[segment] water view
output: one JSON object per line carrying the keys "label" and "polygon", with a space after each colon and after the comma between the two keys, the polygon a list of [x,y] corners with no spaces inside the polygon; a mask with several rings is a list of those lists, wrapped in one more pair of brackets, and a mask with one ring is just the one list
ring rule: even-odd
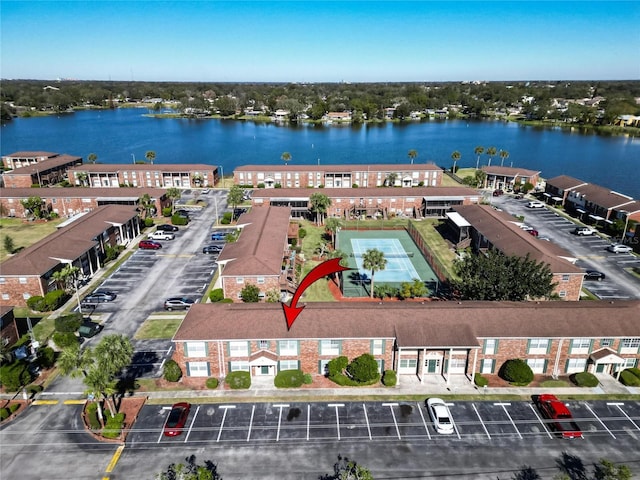
{"label": "water view", "polygon": [[[290,164],[362,164],[409,163],[408,150],[415,149],[418,153],[415,163],[432,162],[444,167],[452,166],[451,153],[456,150],[461,153],[459,167],[475,167],[478,159],[474,152],[475,146],[494,147],[510,152],[503,165],[538,170],[547,178],[565,174],[604,186],[635,198],[640,198],[640,184],[636,175],[640,160],[640,138],[581,133],[576,130],[538,128],[496,121],[436,120],[402,124],[392,123],[377,125],[339,126],[306,125],[296,126],[228,120],[196,119],[159,119],[145,116],[147,109],[119,109],[111,111],[84,111],[58,116],[15,119],[1,129],[3,155],[23,150],[60,152],[81,156],[86,160],[89,153],[97,153],[99,163],[122,163],[143,160],[146,150],[156,151],[156,163],[202,163],[221,166],[225,175],[229,175],[236,166],[247,164],[279,164],[284,151],[291,153]],[[479,160],[479,165],[486,165],[490,158],[484,153]],[[493,165],[501,165],[502,159],[496,154],[491,161]]]}

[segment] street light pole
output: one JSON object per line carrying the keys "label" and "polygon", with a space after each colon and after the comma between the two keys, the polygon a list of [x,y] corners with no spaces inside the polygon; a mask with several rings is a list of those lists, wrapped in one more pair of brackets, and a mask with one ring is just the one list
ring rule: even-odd
{"label": "street light pole", "polygon": [[220,165],[221,174],[220,181],[222,188],[224,188],[224,174],[223,167],[224,166]]}
{"label": "street light pole", "polygon": [[625,242],[626,234],[628,226],[629,216],[629,212],[625,211],[626,210],[621,210],[620,212],[625,214],[625,224],[621,240],[622,244],[626,243]]}
{"label": "street light pole", "polygon": [[133,164],[134,164],[136,163],[135,158],[135,154],[131,153],[133,154],[131,154],[133,159]]}

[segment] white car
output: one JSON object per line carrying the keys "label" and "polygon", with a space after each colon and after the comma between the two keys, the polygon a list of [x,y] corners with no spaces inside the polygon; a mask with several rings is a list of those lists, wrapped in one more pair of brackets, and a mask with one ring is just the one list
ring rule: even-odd
{"label": "white car", "polygon": [[525,206],[528,208],[544,208],[545,206],[545,204],[539,201],[529,201]]}
{"label": "white car", "polygon": [[147,237],[151,240],[172,240],[176,237],[175,236],[174,234],[170,232],[160,231],[155,231]]}
{"label": "white car", "polygon": [[428,411],[436,431],[441,434],[453,434],[454,430],[453,421],[451,415],[447,406],[443,400],[439,398],[429,398],[426,402]]}
{"label": "white car", "polygon": [[607,248],[608,251],[618,254],[619,253],[630,253],[634,250],[632,248],[626,245],[615,243],[610,245]]}

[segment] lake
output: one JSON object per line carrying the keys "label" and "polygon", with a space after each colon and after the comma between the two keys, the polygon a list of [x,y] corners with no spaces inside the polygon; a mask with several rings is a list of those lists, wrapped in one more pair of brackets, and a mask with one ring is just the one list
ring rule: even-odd
{"label": "lake", "polygon": [[[90,153],[97,154],[99,163],[126,163],[144,159],[145,151],[156,151],[156,163],[202,163],[221,166],[225,175],[230,175],[236,166],[248,164],[280,164],[283,151],[291,154],[290,164],[377,164],[409,163],[408,151],[414,148],[418,153],[415,163],[433,162],[443,167],[452,167],[451,153],[456,150],[461,153],[459,167],[475,167],[477,159],[474,150],[476,146],[493,147],[510,152],[503,165],[542,171],[545,178],[566,174],[640,199],[640,138],[581,133],[576,130],[528,127],[511,122],[492,121],[436,120],[416,122],[350,126],[328,125],[309,125],[293,126],[245,121],[210,119],[162,119],[146,117],[147,109],[119,109],[108,111],[84,111],[56,116],[15,119],[1,128],[2,156],[18,151],[47,151],[82,156],[85,160]],[[484,153],[480,158],[480,165],[486,165],[490,158]],[[502,159],[497,155],[492,158],[492,165],[500,165]]]}

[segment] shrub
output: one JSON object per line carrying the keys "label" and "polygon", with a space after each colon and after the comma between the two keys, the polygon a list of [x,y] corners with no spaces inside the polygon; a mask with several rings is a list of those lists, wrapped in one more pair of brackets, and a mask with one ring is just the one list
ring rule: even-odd
{"label": "shrub", "polygon": [[330,380],[337,384],[341,386],[348,386],[359,387],[372,385],[378,383],[380,377],[379,375],[374,379],[367,382],[359,382],[352,379],[346,375],[341,373],[329,378]]}
{"label": "shrub", "polygon": [[23,385],[27,385],[32,379],[31,375],[29,371],[27,362],[21,361],[17,361],[10,364],[6,364],[0,367],[0,385],[4,386],[5,390],[8,392],[18,391]]}
{"label": "shrub", "polygon": [[348,363],[348,358],[345,356],[340,356],[329,361],[327,365],[328,371],[328,377],[332,377],[343,372],[343,370],[347,367]]}
{"label": "shrub", "polygon": [[180,226],[187,225],[189,220],[186,218],[176,214],[174,214],[171,218],[171,222],[173,225]]}
{"label": "shrub", "polygon": [[172,208],[170,207],[166,207],[162,208],[162,216],[165,217],[170,217],[172,214]]}
{"label": "shrub", "polygon": [[16,403],[13,404],[10,404],[8,408],[9,408],[10,415],[11,414],[17,411],[20,407],[20,405]]}
{"label": "shrub", "polygon": [[474,382],[476,386],[480,387],[484,387],[488,385],[488,379],[479,373],[474,374]]}
{"label": "shrub", "polygon": [[509,359],[502,366],[499,373],[500,377],[513,384],[519,386],[524,386],[529,384],[534,379],[534,375],[528,364],[523,359]]}
{"label": "shrub", "polygon": [[260,290],[258,286],[251,284],[247,284],[241,291],[241,298],[243,302],[248,303],[255,303],[259,302],[260,298],[259,299]]}
{"label": "shrub", "polygon": [[42,392],[44,388],[43,387],[42,385],[33,384],[26,386],[26,390],[29,395],[34,395],[34,394]]}
{"label": "shrub", "polygon": [[306,237],[307,232],[304,228],[299,228],[298,232],[298,236],[301,240]]}
{"label": "shrub", "polygon": [[639,378],[640,378],[640,369],[635,367],[630,368],[626,369],[627,370]]}
{"label": "shrub", "polygon": [[393,370],[385,370],[382,378],[382,382],[385,386],[390,387],[394,387],[397,383],[397,376],[395,371]]}
{"label": "shrub", "polygon": [[64,290],[52,290],[54,291],[47,292],[44,297],[45,307],[47,311],[51,311],[55,310],[64,304],[68,296]]}
{"label": "shrub", "polygon": [[46,311],[45,301],[43,296],[37,296],[37,295],[29,298],[26,302],[28,307],[33,311],[41,312]]}
{"label": "shrub", "polygon": [[313,383],[313,379],[311,375],[312,374],[306,373],[303,376],[303,383],[308,385]]}
{"label": "shrub", "polygon": [[246,389],[250,388],[251,384],[251,379],[249,371],[235,371],[228,374],[225,379],[225,383],[232,389]]}
{"label": "shrub", "polygon": [[575,384],[580,387],[591,387],[589,388],[597,387],[599,383],[598,379],[592,374],[588,372],[581,372],[573,375],[572,379]]}
{"label": "shrub", "polygon": [[365,383],[375,379],[379,378],[378,365],[375,359],[371,354],[365,353],[356,358],[348,365],[346,370],[353,380],[360,383]]}
{"label": "shrub", "polygon": [[222,303],[234,303],[233,299],[229,298],[224,298],[219,302]]}
{"label": "shrub", "polygon": [[164,364],[163,375],[164,379],[170,382],[178,382],[182,376],[182,372],[180,366],[173,360],[169,360]]}
{"label": "shrub", "polygon": [[640,378],[633,374],[629,369],[624,369],[620,374],[620,381],[626,386],[631,386],[633,387],[640,386]]}
{"label": "shrub", "polygon": [[72,333],[78,330],[82,323],[82,314],[75,314],[67,315],[55,318],[54,324],[55,326],[55,331],[59,332],[68,333]]}
{"label": "shrub", "polygon": [[209,294],[209,298],[212,303],[221,302],[224,298],[224,293],[222,288],[217,288],[219,289],[213,289]]}
{"label": "shrub", "polygon": [[303,383],[303,379],[304,373],[300,370],[285,370],[278,372],[274,380],[274,385],[278,388],[295,388],[300,387]]}
{"label": "shrub", "polygon": [[218,379],[214,377],[211,377],[207,379],[205,384],[207,388],[212,390],[217,388],[219,383]]}
{"label": "shrub", "polygon": [[87,404],[85,412],[86,412],[86,417],[92,430],[100,430],[102,427],[97,414],[97,408],[98,406],[96,402],[91,402]]}
{"label": "shrub", "polygon": [[112,418],[110,414],[105,415],[106,420],[105,427],[102,431],[102,436],[106,438],[118,438],[121,432],[124,423],[125,415],[124,413],[118,413],[114,416]]}
{"label": "shrub", "polygon": [[227,225],[231,223],[232,219],[232,213],[230,212],[225,212],[221,220],[221,223]]}
{"label": "shrub", "polygon": [[263,183],[258,183],[257,186],[257,188],[265,188],[265,184]]}
{"label": "shrub", "polygon": [[7,419],[10,415],[10,413],[8,409],[3,407],[4,408],[0,408],[0,421],[3,421]]}
{"label": "shrub", "polygon": [[53,336],[53,340],[57,347],[62,348],[68,347],[73,345],[78,342],[78,337],[74,333],[66,332],[54,332]]}
{"label": "shrub", "polygon": [[56,354],[52,348],[47,346],[42,348],[38,351],[38,355],[37,357],[38,363],[41,367],[46,369],[51,367],[55,364]]}

